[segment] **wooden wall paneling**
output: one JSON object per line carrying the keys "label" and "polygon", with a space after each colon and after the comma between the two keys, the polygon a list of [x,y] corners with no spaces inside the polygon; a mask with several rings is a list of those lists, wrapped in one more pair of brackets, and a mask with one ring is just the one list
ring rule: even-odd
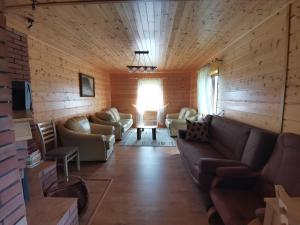
{"label": "wooden wall paneling", "polygon": [[288,70],[286,91],[285,102],[284,114],[283,125],[283,132],[291,132],[300,134],[300,121],[299,117],[300,107],[300,65],[299,61],[300,53],[299,47],[300,41],[299,42],[300,32],[300,1],[298,0],[291,5],[290,26],[290,43],[289,47]]}
{"label": "wooden wall paneling", "polygon": [[153,74],[149,75],[141,74],[136,75],[130,74],[111,74],[111,105],[118,108],[119,111],[127,113],[131,113],[134,115],[134,119],[136,119],[136,109],[134,106],[136,103],[137,96],[138,78],[159,78],[163,79],[164,104],[166,104],[165,113],[174,113],[179,112],[181,107],[185,107],[190,105],[190,74],[188,73],[168,74],[170,73],[161,73],[157,74]]}
{"label": "wooden wall paneling", "polygon": [[[30,37],[29,38],[29,59],[31,75],[33,101],[34,119],[37,121],[44,121],[42,120],[65,118],[80,114],[88,114],[101,110],[110,106],[110,77],[108,73],[104,72],[84,61],[59,50],[47,44]],[[95,92],[96,96],[94,98],[80,97],[79,94],[79,72],[91,75],[95,78]]]}
{"label": "wooden wall paneling", "polygon": [[286,74],[286,60],[288,41],[289,9],[286,7],[250,32],[218,56],[223,60],[220,72],[218,104],[218,111],[225,110],[225,116],[238,120],[246,122],[256,126],[271,130],[279,133],[281,129],[282,99],[285,88],[284,82]]}

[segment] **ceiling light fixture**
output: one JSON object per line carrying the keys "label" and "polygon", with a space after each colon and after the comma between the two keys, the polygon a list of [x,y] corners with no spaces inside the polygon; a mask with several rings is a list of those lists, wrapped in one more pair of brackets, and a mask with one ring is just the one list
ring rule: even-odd
{"label": "ceiling light fixture", "polygon": [[[157,66],[153,66],[153,65],[151,62],[149,55],[149,51],[135,51],[134,54],[135,54],[131,64],[127,66],[129,74],[130,73],[138,72],[149,73],[154,72],[157,70]],[[147,60],[149,64],[147,66]]]}

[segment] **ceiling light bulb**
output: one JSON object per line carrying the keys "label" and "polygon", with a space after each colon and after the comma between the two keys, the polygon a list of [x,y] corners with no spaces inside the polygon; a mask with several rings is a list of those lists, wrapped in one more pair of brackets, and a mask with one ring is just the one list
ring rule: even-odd
{"label": "ceiling light bulb", "polygon": [[139,70],[141,71],[139,72],[144,72],[144,67],[142,65]]}

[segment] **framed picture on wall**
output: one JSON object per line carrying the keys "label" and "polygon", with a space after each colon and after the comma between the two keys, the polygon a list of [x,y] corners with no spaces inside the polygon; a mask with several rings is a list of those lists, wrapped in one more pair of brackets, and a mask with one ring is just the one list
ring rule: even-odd
{"label": "framed picture on wall", "polygon": [[80,96],[83,97],[95,97],[95,82],[94,77],[90,76],[85,74],[79,73],[79,80]]}

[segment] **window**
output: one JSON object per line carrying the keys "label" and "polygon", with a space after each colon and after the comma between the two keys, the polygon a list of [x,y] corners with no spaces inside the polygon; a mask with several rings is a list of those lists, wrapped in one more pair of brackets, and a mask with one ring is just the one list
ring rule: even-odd
{"label": "window", "polygon": [[156,111],[159,118],[158,119],[160,122],[160,117],[163,112],[164,105],[163,100],[163,84],[162,79],[150,78],[147,78],[143,79],[139,79],[138,82],[138,87],[137,94],[138,92],[137,101],[137,105],[136,103],[137,110],[141,117],[143,115],[145,111]]}
{"label": "window", "polygon": [[218,90],[218,84],[219,78],[218,74],[216,75],[211,77],[212,81],[212,86],[213,102],[213,113],[216,114],[217,114],[217,106]]}
{"label": "window", "polygon": [[218,84],[218,75],[210,76],[210,66],[208,65],[202,68],[201,68],[199,72],[198,71],[197,88],[198,110],[199,114],[204,116],[208,114],[216,114],[217,112],[217,106]]}

